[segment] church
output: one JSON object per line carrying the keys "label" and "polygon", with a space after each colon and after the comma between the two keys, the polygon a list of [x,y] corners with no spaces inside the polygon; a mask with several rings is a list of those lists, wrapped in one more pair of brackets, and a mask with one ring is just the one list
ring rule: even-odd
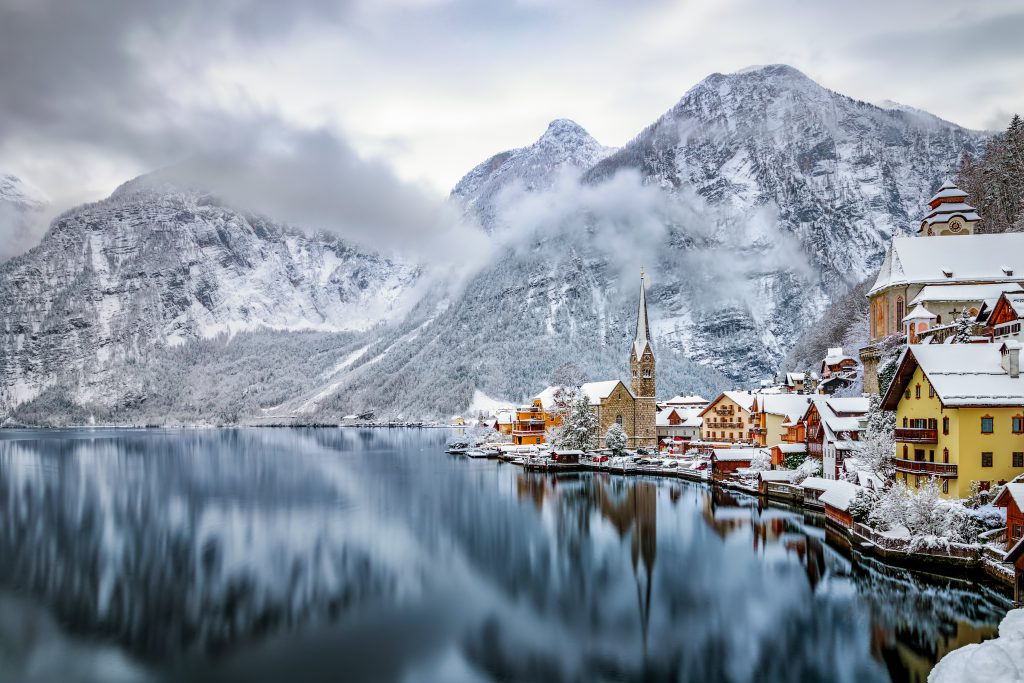
{"label": "church", "polygon": [[628,387],[621,379],[586,383],[580,387],[596,414],[598,425],[599,447],[605,447],[604,436],[612,424],[619,423],[628,435],[630,448],[657,449],[656,406],[656,365],[648,318],[644,274],[641,269],[640,290],[635,333],[630,349],[629,359],[630,379]]}

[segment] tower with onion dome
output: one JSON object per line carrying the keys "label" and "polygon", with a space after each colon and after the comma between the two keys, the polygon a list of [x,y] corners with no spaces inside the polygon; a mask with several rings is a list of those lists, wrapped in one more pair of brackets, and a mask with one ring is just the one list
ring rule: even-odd
{"label": "tower with onion dome", "polygon": [[928,201],[929,211],[922,221],[918,234],[920,236],[938,236],[969,235],[974,233],[974,228],[980,217],[975,208],[967,202],[967,193],[948,180],[939,189],[935,195]]}

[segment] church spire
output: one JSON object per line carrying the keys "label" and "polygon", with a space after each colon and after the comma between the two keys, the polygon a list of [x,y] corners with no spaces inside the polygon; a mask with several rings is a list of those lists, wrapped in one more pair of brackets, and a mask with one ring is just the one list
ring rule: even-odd
{"label": "church spire", "polygon": [[641,278],[636,330],[634,342],[634,350],[637,357],[640,357],[647,346],[651,345],[651,339],[648,318],[645,289],[645,276],[643,267],[641,265]]}

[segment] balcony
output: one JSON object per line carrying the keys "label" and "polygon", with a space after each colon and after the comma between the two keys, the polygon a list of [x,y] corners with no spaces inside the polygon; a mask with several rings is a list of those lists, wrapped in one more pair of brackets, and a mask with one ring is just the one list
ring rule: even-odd
{"label": "balcony", "polygon": [[956,464],[940,463],[936,463],[928,461],[919,461],[894,458],[895,468],[898,472],[903,472],[913,474],[922,474],[953,478],[958,477],[958,467]]}
{"label": "balcony", "polygon": [[937,444],[937,429],[919,428],[895,428],[895,440],[898,442],[924,444]]}
{"label": "balcony", "polygon": [[724,422],[720,421],[713,423],[708,423],[710,428],[735,429],[741,429],[745,426],[742,421],[734,421]]}

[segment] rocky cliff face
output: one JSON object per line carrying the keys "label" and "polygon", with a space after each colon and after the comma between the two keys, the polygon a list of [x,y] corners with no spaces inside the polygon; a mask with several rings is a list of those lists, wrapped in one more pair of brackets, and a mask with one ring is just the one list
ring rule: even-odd
{"label": "rocky cliff face", "polygon": [[103,387],[116,363],[142,364],[158,349],[186,344],[197,339],[258,329],[339,331],[360,330],[402,314],[418,272],[416,268],[361,251],[337,238],[323,235],[307,235],[261,218],[241,214],[204,194],[134,181],[119,188],[109,199],[72,210],[56,219],[40,245],[0,267],[0,404],[12,405],[32,398],[55,379],[69,380],[80,389],[79,398],[89,398],[86,387]]}

